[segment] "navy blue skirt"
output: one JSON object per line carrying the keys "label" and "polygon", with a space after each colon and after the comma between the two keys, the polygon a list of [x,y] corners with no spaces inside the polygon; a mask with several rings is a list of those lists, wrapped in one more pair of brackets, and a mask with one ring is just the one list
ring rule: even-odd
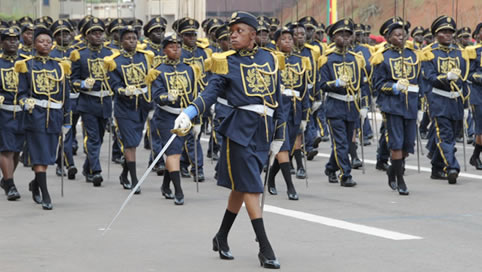
{"label": "navy blue skirt", "polygon": [[55,164],[57,153],[57,148],[59,141],[59,134],[55,133],[50,133],[34,131],[26,130],[25,135],[26,140],[28,149],[30,153],[30,161],[32,165],[51,165]]}
{"label": "navy blue skirt", "polygon": [[142,138],[142,134],[144,127],[145,122],[137,122],[129,119],[119,118],[117,116],[116,120],[119,131],[121,136],[120,139],[124,148],[138,147]]}

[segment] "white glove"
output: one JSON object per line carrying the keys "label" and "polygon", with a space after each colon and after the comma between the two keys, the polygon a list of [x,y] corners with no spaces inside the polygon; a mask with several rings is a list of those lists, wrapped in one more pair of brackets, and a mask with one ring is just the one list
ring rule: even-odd
{"label": "white glove", "polygon": [[366,119],[368,112],[368,108],[363,108],[361,109],[360,110],[360,116],[363,121]]}
{"label": "white glove", "polygon": [[189,128],[191,122],[189,117],[186,113],[182,112],[181,112],[175,120],[173,129],[178,129],[185,130]]}
{"label": "white glove", "polygon": [[447,75],[447,79],[453,81],[453,80],[457,80],[459,78],[459,74],[457,73],[453,70],[452,70],[448,72]]}
{"label": "white glove", "polygon": [[273,140],[270,147],[270,152],[271,158],[270,156],[269,166],[273,165],[274,159],[279,152],[283,144],[283,141],[279,140]]}
{"label": "white glove", "polygon": [[464,120],[466,123],[468,118],[469,112],[469,110],[468,109],[464,109]]}
{"label": "white glove", "polygon": [[210,108],[210,112],[213,117],[215,114],[215,104],[212,104]]}
{"label": "white glove", "polygon": [[408,85],[407,85],[402,81],[398,80],[400,81],[397,81],[396,85],[396,89],[399,91],[403,91],[401,90],[405,91],[408,90]]}
{"label": "white glove", "polygon": [[168,101],[171,102],[176,101],[178,99],[178,95],[177,94],[169,93],[168,94]]}
{"label": "white glove", "polygon": [[199,124],[195,125],[194,124],[191,131],[195,139],[197,139],[197,138],[201,132],[201,125]]}
{"label": "white glove", "polygon": [[302,133],[303,132],[305,131],[307,126],[307,122],[306,120],[302,120],[300,125],[300,129]]}
{"label": "white glove", "polygon": [[147,119],[150,121],[151,119],[152,121],[153,115],[154,117],[155,110],[150,110],[148,113]]}
{"label": "white glove", "polygon": [[313,101],[312,108],[312,112],[314,112],[320,108],[322,104],[322,102],[320,101],[315,101],[314,103]]}
{"label": "white glove", "polygon": [[[81,84],[81,87],[88,89],[89,89],[93,88],[94,84],[93,85],[91,80],[83,80]],[[95,84],[95,81],[94,82]]]}
{"label": "white glove", "polygon": [[64,136],[70,131],[71,127],[71,125],[65,125],[63,126],[62,127],[62,133]]}
{"label": "white glove", "polygon": [[424,112],[420,110],[419,110],[417,114],[417,120],[419,124],[420,124],[423,118]]}
{"label": "white glove", "polygon": [[126,96],[133,96],[135,93],[135,89],[133,88],[125,88],[124,92]]}
{"label": "white glove", "polygon": [[336,81],[336,83],[338,87],[344,87],[348,84],[347,83],[344,79],[340,78],[339,77]]}

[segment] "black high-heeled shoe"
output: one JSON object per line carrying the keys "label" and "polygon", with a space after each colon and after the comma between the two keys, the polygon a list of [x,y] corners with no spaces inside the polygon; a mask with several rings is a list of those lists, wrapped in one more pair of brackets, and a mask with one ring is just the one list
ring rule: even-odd
{"label": "black high-heeled shoe", "polygon": [[272,260],[267,259],[260,251],[258,254],[258,258],[260,262],[260,265],[265,268],[276,269],[280,269],[280,264],[278,260],[276,258]]}
{"label": "black high-heeled shoe", "polygon": [[42,202],[42,209],[45,210],[52,210],[53,208],[53,207],[52,203],[50,203]]}
{"label": "black high-heeled shoe", "polygon": [[167,199],[174,199],[174,195],[170,189],[168,188],[166,189],[161,186],[161,192],[163,196]]}
{"label": "black high-heeled shoe", "polygon": [[31,181],[29,184],[29,191],[33,192],[32,193],[32,197],[33,201],[37,204],[42,204],[42,199],[40,195],[39,187],[34,185],[34,181]]}
{"label": "black high-heeled shoe", "polygon": [[273,195],[277,195],[278,194],[277,191],[276,187],[272,186],[274,187],[269,186],[268,189],[269,194]]}
{"label": "black high-heeled shoe", "polygon": [[123,187],[124,189],[128,190],[132,189],[132,186],[127,178],[121,175],[119,177],[120,183]]}
{"label": "black high-heeled shoe", "polygon": [[296,192],[292,193],[288,192],[288,194],[287,192],[289,200],[299,200],[299,198]]}
{"label": "black high-heeled shoe", "polygon": [[234,259],[234,258],[230,250],[229,249],[227,250],[226,251],[221,249],[217,235],[213,238],[213,251],[217,251],[218,252],[221,259],[230,260]]}

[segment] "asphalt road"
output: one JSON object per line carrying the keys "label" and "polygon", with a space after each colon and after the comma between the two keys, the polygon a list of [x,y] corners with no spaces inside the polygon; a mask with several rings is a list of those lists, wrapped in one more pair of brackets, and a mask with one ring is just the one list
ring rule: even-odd
{"label": "asphalt road", "polygon": [[[277,177],[278,196],[266,196],[265,223],[267,232],[283,271],[482,271],[482,209],[481,205],[482,177],[472,166],[460,177],[456,185],[430,179],[428,158],[421,157],[422,173],[417,173],[416,155],[407,160],[406,181],[410,191],[410,196],[400,196],[388,188],[386,174],[374,168],[376,144],[373,140],[372,145],[365,147],[366,171],[354,170],[353,175],[358,184],[355,188],[344,188],[336,184],[329,184],[323,172],[330,149],[329,143],[322,143],[317,157],[308,163],[309,187],[304,180],[293,179],[301,200],[289,202],[281,173]],[[177,206],[162,197],[159,188],[163,179],[152,172],[142,187],[142,194],[134,196],[111,229],[102,236],[102,231],[114,216],[129,192],[122,189],[117,179],[122,167],[111,164],[111,177],[99,188],[95,188],[78,173],[76,180],[65,180],[65,196],[60,197],[60,178],[56,176],[54,166],[48,169],[48,181],[54,207],[53,211],[44,211],[32,201],[27,186],[33,175],[30,169],[20,166],[15,176],[16,183],[22,197],[19,201],[9,202],[4,198],[0,198],[0,272],[61,271],[251,271],[261,271],[257,258],[258,246],[246,211],[242,209],[229,235],[229,243],[235,259],[231,261],[220,260],[216,252],[211,250],[211,240],[218,228],[225,209],[229,190],[216,186],[213,177],[213,165],[209,159],[205,159],[206,182],[200,184],[200,192],[196,194],[196,187],[192,179],[182,179],[186,205]],[[138,177],[147,167],[148,151],[140,148],[138,152]],[[105,179],[107,179],[107,145],[103,145],[102,158]],[[78,168],[82,165],[84,155],[80,153],[75,158]],[[458,161],[463,165],[462,147],[459,143]],[[474,148],[467,147],[467,160]]]}

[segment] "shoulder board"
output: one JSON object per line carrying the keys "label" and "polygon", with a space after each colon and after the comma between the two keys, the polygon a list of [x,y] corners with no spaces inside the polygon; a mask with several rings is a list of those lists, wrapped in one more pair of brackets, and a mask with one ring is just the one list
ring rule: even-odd
{"label": "shoulder board", "polygon": [[432,45],[434,44],[431,44],[423,48],[421,58],[421,60],[425,61],[429,61],[433,59],[435,57],[433,53],[432,52]]}
{"label": "shoulder board", "polygon": [[141,43],[143,44],[137,44],[136,48],[139,50],[145,50],[147,46],[147,44],[145,43]]}
{"label": "shoulder board", "polygon": [[407,40],[405,44],[405,48],[412,49],[410,50],[415,50],[415,47],[413,41],[409,40]]}
{"label": "shoulder board", "polygon": [[28,55],[22,54],[20,54],[18,55],[24,59],[28,59],[33,57]]}
{"label": "shoulder board", "polygon": [[328,55],[336,51],[336,47],[334,45],[333,47],[329,47],[326,51],[325,55]]}
{"label": "shoulder board", "polygon": [[370,64],[373,65],[377,65],[383,62],[384,60],[384,58],[383,53],[388,49],[384,47],[381,48],[379,48],[369,59]]}
{"label": "shoulder board", "polygon": [[105,67],[107,71],[112,71],[116,69],[116,64],[114,60],[116,57],[120,56],[120,53],[117,51],[113,51],[115,52],[111,55],[106,57],[104,57],[104,67]]}
{"label": "shoulder board", "polygon": [[203,49],[205,49],[209,46],[209,42],[206,38],[206,40],[198,40],[196,43],[197,46]]}
{"label": "shoulder board", "polygon": [[78,41],[80,41],[82,37],[82,35],[80,34],[76,36],[75,37],[74,39]]}
{"label": "shoulder board", "polygon": [[160,71],[156,69],[150,69],[148,72],[148,73],[145,78],[147,84],[149,84],[153,82],[159,75],[160,73],[161,75],[161,71]]}
{"label": "shoulder board", "polygon": [[14,69],[15,72],[20,73],[26,73],[27,71],[27,67],[26,62],[31,59],[33,58],[31,57],[29,57],[22,60],[15,62]]}
{"label": "shoulder board", "polygon": [[302,69],[304,69],[308,71],[311,70],[312,67],[310,59],[307,57],[304,56],[300,59],[302,59]]}
{"label": "shoulder board", "polygon": [[327,61],[328,60],[327,55],[323,55],[319,57],[318,60],[318,71]]}
{"label": "shoulder board", "polygon": [[81,49],[75,49],[71,52],[70,56],[70,60],[74,62],[79,60],[80,59],[80,55],[79,50]]}
{"label": "shoulder board", "polygon": [[107,47],[110,43],[110,41],[106,41],[103,43],[104,47]]}
{"label": "shoulder board", "polygon": [[59,62],[59,64],[63,70],[66,75],[70,75],[71,73],[71,66],[69,61],[63,60]]}
{"label": "shoulder board", "polygon": [[270,52],[274,52],[275,50],[275,49],[267,47],[260,47],[263,49]]}
{"label": "shoulder board", "polygon": [[152,66],[152,65],[155,55],[152,51],[139,49],[139,45],[137,51],[144,54],[148,62],[148,65],[149,67]]}
{"label": "shoulder board", "polygon": [[271,40],[270,43],[274,45],[276,45],[276,42],[273,40]]}
{"label": "shoulder board", "polygon": [[204,60],[204,71],[209,72],[207,71],[211,71],[213,61],[212,57],[210,57]]}
{"label": "shoulder board", "polygon": [[285,68],[285,57],[283,53],[279,51],[267,51],[270,52],[273,56],[278,62],[278,66],[280,70],[284,70]]}
{"label": "shoulder board", "polygon": [[18,47],[19,50],[23,48],[23,44],[21,42]]}
{"label": "shoulder board", "polygon": [[305,47],[309,48],[312,52],[313,51],[314,58],[315,60],[318,59],[321,54],[320,49],[320,48],[314,45],[313,45],[306,43],[305,42]]}
{"label": "shoulder board", "polygon": [[227,57],[236,53],[236,51],[234,50],[230,50],[220,53],[214,53],[212,56],[212,61],[211,70],[213,73],[220,74],[228,74],[229,70]]}
{"label": "shoulder board", "polygon": [[472,60],[477,58],[477,54],[476,51],[478,47],[479,49],[480,45],[475,45],[477,46],[468,46],[464,49],[465,53],[468,57],[469,59],[473,59]]}

